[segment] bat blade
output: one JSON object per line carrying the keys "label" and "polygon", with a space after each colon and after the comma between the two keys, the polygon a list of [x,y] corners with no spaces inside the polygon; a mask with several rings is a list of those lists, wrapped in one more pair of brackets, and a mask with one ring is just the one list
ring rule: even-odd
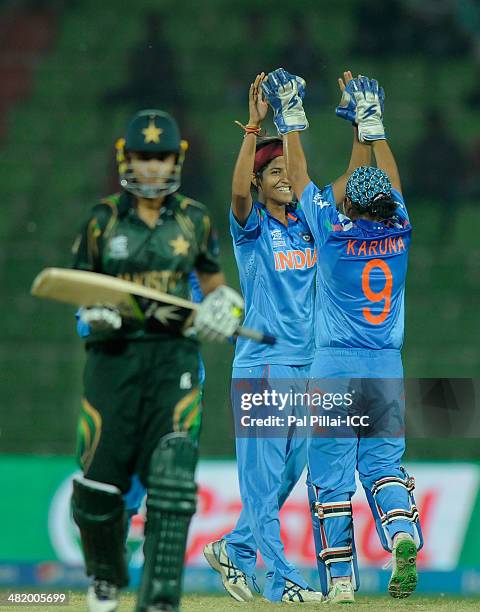
{"label": "bat blade", "polygon": [[[135,298],[139,297],[193,311],[198,311],[199,304],[128,281],[111,276],[87,271],[51,267],[41,271],[34,280],[31,289],[31,294],[36,297],[52,300],[73,305],[86,307],[98,305],[106,305],[117,308],[123,316],[138,318],[143,318],[143,314]],[[276,340],[271,335],[255,330],[239,327],[236,334],[261,343],[274,344]],[[170,311],[170,319],[174,313]]]}
{"label": "bat blade", "polygon": [[125,316],[139,317],[140,312],[134,296],[150,299],[154,301],[192,310],[196,310],[198,306],[192,302],[128,281],[111,276],[92,272],[59,268],[46,268],[35,278],[31,290],[31,294],[38,297],[75,305],[86,307],[97,305],[108,305],[116,308]]}

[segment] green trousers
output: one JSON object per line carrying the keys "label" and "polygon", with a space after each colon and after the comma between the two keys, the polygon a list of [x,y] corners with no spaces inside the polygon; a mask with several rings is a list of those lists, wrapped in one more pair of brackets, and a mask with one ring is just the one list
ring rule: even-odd
{"label": "green trousers", "polygon": [[187,338],[169,337],[158,340],[97,342],[87,345],[87,357],[84,374],[84,394],[78,430],[78,455],[85,477],[117,486],[124,494],[129,490],[132,473],[137,473],[145,486],[151,454],[163,436],[172,432],[188,432],[194,442],[198,441],[201,419],[201,391],[198,380],[199,357],[197,343]]}

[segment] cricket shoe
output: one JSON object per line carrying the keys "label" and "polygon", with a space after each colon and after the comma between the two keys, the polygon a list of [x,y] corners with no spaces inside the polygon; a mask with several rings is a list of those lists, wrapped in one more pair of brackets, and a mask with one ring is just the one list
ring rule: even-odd
{"label": "cricket shoe", "polygon": [[322,602],[324,598],[322,592],[317,592],[312,589],[304,589],[297,584],[289,580],[286,580],[284,590],[282,597],[282,602],[293,603],[301,603]]}
{"label": "cricket shoe", "polygon": [[418,576],[416,567],[417,549],[412,537],[406,533],[401,533],[395,539],[392,552],[392,572],[388,586],[388,590],[391,596],[395,598],[406,598],[415,590],[418,580]]}
{"label": "cricket shoe", "polygon": [[228,556],[226,549],[226,543],[224,539],[212,542],[204,547],[204,556],[211,567],[220,574],[224,588],[236,601],[245,602],[253,600],[253,595],[247,583],[246,574],[238,568]]}
{"label": "cricket shoe", "polygon": [[117,586],[112,584],[105,580],[95,579],[90,587],[88,588],[86,600],[88,612],[113,612],[117,610],[118,606],[118,590]]}
{"label": "cricket shoe", "polygon": [[353,586],[350,580],[340,580],[334,582],[328,593],[328,594],[323,603],[330,604],[345,604],[354,603],[354,591]]}

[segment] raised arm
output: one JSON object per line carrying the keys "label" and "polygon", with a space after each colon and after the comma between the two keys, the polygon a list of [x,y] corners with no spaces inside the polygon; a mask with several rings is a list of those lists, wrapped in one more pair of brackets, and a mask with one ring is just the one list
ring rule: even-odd
{"label": "raised arm", "polygon": [[284,137],[284,151],[287,176],[298,199],[300,199],[305,188],[310,181],[307,170],[307,165],[299,133],[308,128],[308,121],[306,117],[302,102],[305,92],[305,81],[300,77],[291,74],[281,68],[270,73],[262,83],[262,89],[273,111],[273,120],[280,136]]}
{"label": "raised arm", "polygon": [[388,176],[392,185],[392,187],[401,193],[402,191],[400,177],[396,161],[388,143],[387,140],[377,140],[373,142],[373,148],[376,161],[377,167],[383,170]]}
{"label": "raised arm", "polygon": [[256,145],[256,137],[260,130],[261,123],[265,117],[268,109],[268,105],[263,99],[262,91],[260,87],[264,77],[264,72],[257,75],[255,81],[250,85],[249,96],[249,120],[246,126],[242,126],[245,130],[245,136],[235,165],[232,182],[232,200],[231,204],[233,213],[235,217],[240,224],[244,224],[248,217],[252,207],[251,186],[254,164]]}
{"label": "raised arm", "polygon": [[357,167],[371,165],[372,150],[371,146],[360,142],[358,138],[358,131],[357,127],[353,127],[353,145],[349,164],[347,169],[343,175],[333,182],[332,186],[335,199],[337,204],[343,201],[345,194],[346,185],[349,177]]}
{"label": "raised arm", "polygon": [[358,167],[371,164],[372,151],[370,145],[359,142],[358,133],[358,128],[356,124],[356,102],[353,93],[354,82],[351,71],[348,70],[343,72],[343,79],[338,77],[338,83],[340,91],[342,95],[340,102],[335,111],[337,116],[352,123],[353,127],[353,142],[352,151],[348,167],[344,174],[337,179],[332,185],[335,200],[337,204],[344,200],[346,184],[351,173]]}
{"label": "raised arm", "polygon": [[289,131],[284,138],[284,150],[287,176],[298,199],[300,199],[305,188],[311,180],[308,174],[307,165],[299,131]]}

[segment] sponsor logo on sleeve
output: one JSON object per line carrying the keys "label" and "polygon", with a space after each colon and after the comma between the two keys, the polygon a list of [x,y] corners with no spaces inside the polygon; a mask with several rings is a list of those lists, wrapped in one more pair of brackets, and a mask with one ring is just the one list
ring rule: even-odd
{"label": "sponsor logo on sleeve", "polygon": [[329,206],[330,206],[330,202],[327,201],[322,199],[322,196],[320,192],[317,192],[313,198],[313,203],[322,208]]}
{"label": "sponsor logo on sleeve", "polygon": [[110,258],[115,259],[126,259],[128,256],[128,240],[127,236],[123,235],[119,235],[112,238],[109,243],[109,254]]}

